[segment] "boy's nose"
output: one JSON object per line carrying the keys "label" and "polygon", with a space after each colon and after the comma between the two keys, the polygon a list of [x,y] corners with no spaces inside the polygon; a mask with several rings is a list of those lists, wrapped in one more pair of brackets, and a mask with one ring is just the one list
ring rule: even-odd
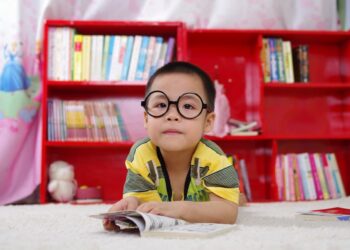
{"label": "boy's nose", "polygon": [[173,120],[178,121],[180,116],[180,114],[178,112],[175,104],[171,105],[170,104],[168,112],[166,114],[166,119],[170,121],[171,120]]}

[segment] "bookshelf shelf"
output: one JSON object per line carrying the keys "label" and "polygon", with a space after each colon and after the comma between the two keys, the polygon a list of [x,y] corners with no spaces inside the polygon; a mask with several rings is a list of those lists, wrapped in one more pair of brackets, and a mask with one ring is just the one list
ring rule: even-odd
{"label": "bookshelf shelf", "polygon": [[268,90],[279,89],[283,89],[281,90],[288,89],[298,89],[302,90],[309,89],[316,90],[320,89],[321,90],[323,89],[328,91],[329,90],[343,90],[345,91],[350,90],[350,83],[330,83],[326,82],[322,83],[317,83],[311,82],[313,83],[291,83],[293,84],[285,83],[263,83],[264,85],[264,89]]}
{"label": "bookshelf shelf", "polygon": [[78,142],[68,141],[61,142],[57,141],[46,141],[46,147],[55,148],[65,147],[76,148],[91,148],[95,147],[100,148],[114,148],[118,149],[121,148],[126,149],[130,149],[133,143],[134,142],[129,141],[115,142],[101,142],[81,141]]}
{"label": "bookshelf shelf", "polygon": [[[307,153],[334,153],[337,158],[346,193],[350,194],[350,107],[350,32],[263,30],[224,30],[220,29],[202,30],[187,30],[183,24],[179,22],[72,21],[50,20],[46,22],[44,34],[43,117],[42,170],[41,203],[51,202],[46,190],[48,179],[48,167],[55,160],[65,160],[74,166],[78,185],[102,186],[103,202],[112,202],[121,198],[126,171],[124,162],[133,143],[146,135],[143,125],[143,111],[140,105],[145,89],[146,81],[109,80],[93,81],[72,81],[50,80],[48,64],[49,58],[49,28],[69,27],[84,35],[127,35],[160,36],[166,39],[175,38],[174,60],[184,60],[196,64],[208,72],[211,77],[223,84],[229,101],[231,118],[246,121],[256,121],[261,128],[261,134],[257,136],[228,136],[222,137],[204,136],[218,144],[227,154],[236,155],[246,161],[247,169],[254,202],[277,201],[275,172],[277,154]],[[120,108],[121,114],[130,137],[127,141],[115,142],[67,141],[52,141],[48,139],[48,102],[51,99],[86,101],[99,99],[115,101]],[[309,46],[309,83],[304,83],[264,82],[261,64],[261,51],[263,38],[280,38],[290,41],[293,47],[305,44]]]}

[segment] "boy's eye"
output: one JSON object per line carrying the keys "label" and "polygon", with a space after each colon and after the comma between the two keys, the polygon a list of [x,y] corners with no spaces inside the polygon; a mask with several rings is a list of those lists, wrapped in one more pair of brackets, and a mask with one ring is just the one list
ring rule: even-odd
{"label": "boy's eye", "polygon": [[155,108],[166,108],[167,106],[168,105],[164,102],[160,102],[156,103],[152,106]]}
{"label": "boy's eye", "polygon": [[196,108],[192,105],[188,103],[187,103],[183,105],[183,108],[188,110],[192,110]]}

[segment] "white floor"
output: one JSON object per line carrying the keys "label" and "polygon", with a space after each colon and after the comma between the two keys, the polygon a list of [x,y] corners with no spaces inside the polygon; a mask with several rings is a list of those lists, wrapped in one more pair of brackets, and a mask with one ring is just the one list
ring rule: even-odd
{"label": "white floor", "polygon": [[111,249],[115,250],[122,249],[154,250],[159,249],[165,250],[200,249],[220,250],[225,249],[229,250],[244,249],[310,249],[314,250],[329,249],[350,249],[350,222],[307,222],[294,219],[297,211],[338,206],[350,208],[350,197],[340,199],[324,201],[305,202],[261,203],[251,204],[247,207],[240,208],[236,229],[226,234],[210,239],[191,239],[191,240],[140,238],[136,235],[118,234],[104,231],[99,220],[88,217],[88,215],[104,212],[108,209],[109,205],[36,205],[14,206],[0,206],[0,249],[6,250],[11,249],[85,249]]}

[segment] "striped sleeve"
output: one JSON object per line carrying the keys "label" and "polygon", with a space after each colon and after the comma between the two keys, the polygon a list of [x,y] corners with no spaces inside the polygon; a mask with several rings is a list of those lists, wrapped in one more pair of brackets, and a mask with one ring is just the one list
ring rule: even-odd
{"label": "striped sleeve", "polygon": [[237,174],[233,166],[228,166],[207,176],[203,178],[205,188],[211,192],[212,193],[222,198],[233,202],[237,204],[239,203],[239,187],[238,183]]}
{"label": "striped sleeve", "polygon": [[138,198],[141,202],[156,201],[162,201],[158,193],[155,184],[147,176],[146,170],[135,165],[137,161],[132,162],[126,161],[127,173],[126,180],[124,185],[123,198],[131,196]]}

